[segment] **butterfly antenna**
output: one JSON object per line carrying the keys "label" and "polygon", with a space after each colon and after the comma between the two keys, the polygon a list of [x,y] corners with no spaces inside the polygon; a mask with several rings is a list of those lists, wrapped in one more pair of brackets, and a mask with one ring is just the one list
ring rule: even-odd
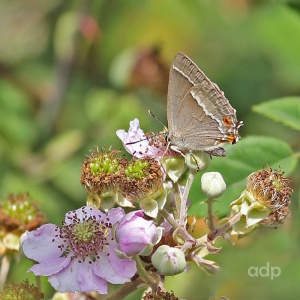
{"label": "butterfly antenna", "polygon": [[[149,138],[159,135],[165,135],[168,130],[164,123],[159,120],[152,112],[151,110],[148,110],[148,113],[160,123],[164,128],[163,132],[157,133],[153,133],[153,134],[149,136],[145,136],[145,138],[135,141],[126,143],[126,145],[130,145],[135,144],[142,141],[149,140]],[[169,149],[169,146],[168,147]]]}
{"label": "butterfly antenna", "polygon": [[146,137],[144,138],[136,141],[125,143],[126,145],[130,145],[138,143],[142,141],[148,140],[148,138]]}
{"label": "butterfly antenna", "polygon": [[148,110],[149,115],[156,119],[164,128],[164,131],[168,131],[168,130],[165,124],[159,120],[157,116],[153,114],[151,110]]}

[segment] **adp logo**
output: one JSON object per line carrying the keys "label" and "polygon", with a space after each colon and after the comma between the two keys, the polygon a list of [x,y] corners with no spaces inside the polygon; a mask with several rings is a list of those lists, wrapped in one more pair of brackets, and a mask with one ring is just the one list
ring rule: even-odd
{"label": "adp logo", "polygon": [[252,266],[248,268],[248,275],[251,277],[270,277],[272,281],[275,277],[279,277],[281,273],[281,269],[280,268],[276,266],[274,267],[270,266],[270,264],[268,261],[266,266],[257,267],[253,266]]}

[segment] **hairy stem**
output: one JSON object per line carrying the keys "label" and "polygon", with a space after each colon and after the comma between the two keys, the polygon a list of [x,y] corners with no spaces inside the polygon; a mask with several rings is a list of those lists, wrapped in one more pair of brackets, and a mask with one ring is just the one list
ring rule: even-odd
{"label": "hairy stem", "polygon": [[187,207],[187,201],[190,190],[193,182],[195,178],[196,172],[190,171],[185,188],[181,199],[180,212],[179,225],[184,226],[185,226],[186,221]]}

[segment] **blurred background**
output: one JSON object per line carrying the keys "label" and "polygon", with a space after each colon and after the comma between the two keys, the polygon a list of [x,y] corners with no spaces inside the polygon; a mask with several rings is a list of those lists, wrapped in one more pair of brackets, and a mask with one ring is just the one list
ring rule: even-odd
{"label": "blurred background", "polygon": [[[238,120],[243,120],[245,124],[240,131],[242,137],[253,135],[272,136],[287,142],[294,150],[299,149],[299,133],[252,112],[253,105],[276,98],[300,95],[300,2],[296,0],[190,0],[151,0],[147,1],[87,0],[75,1],[51,0],[0,0],[0,197],[4,198],[10,193],[29,192],[33,199],[38,201],[50,222],[59,225],[68,211],[85,205],[86,193],[79,183],[79,179],[82,162],[91,149],[113,146],[116,150],[123,147],[115,133],[118,129],[128,129],[130,120],[138,118],[145,132],[162,130],[162,126],[147,113],[148,108],[166,125],[166,102],[169,68],[176,53],[180,51],[188,55],[206,74],[214,82],[218,84],[237,111]],[[300,292],[300,251],[298,195],[299,185],[299,170],[289,175],[294,181],[294,194],[291,217],[286,224],[276,230],[263,229],[233,246],[222,242],[223,252],[214,258],[222,267],[218,275],[208,276],[193,266],[189,273],[167,279],[167,287],[179,297],[193,300],[214,297],[218,300],[222,294],[231,299],[298,299]],[[33,282],[33,275],[26,272],[31,263],[23,260],[10,271],[9,280],[19,282],[27,277]],[[248,270],[252,267],[280,267],[281,275],[275,278],[268,276],[249,277]],[[45,299],[50,298],[52,291],[44,280]],[[139,292],[127,299],[139,299]]]}

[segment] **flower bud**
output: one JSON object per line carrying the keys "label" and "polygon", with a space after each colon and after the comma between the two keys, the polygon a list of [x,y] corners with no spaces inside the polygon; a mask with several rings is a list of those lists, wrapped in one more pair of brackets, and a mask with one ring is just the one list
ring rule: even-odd
{"label": "flower bud", "polygon": [[219,197],[222,195],[226,188],[226,184],[222,176],[219,172],[207,172],[202,175],[201,180],[201,187],[203,192],[206,197],[214,199]]}
{"label": "flower bud", "polygon": [[131,256],[135,254],[141,255],[145,256],[151,253],[154,245],[161,239],[162,233],[162,228],[155,226],[153,221],[148,221],[144,219],[144,214],[141,210],[139,211],[134,211],[127,214],[121,219],[118,225],[115,230],[115,237],[118,243],[120,252],[126,256]]}
{"label": "flower bud", "polygon": [[186,266],[186,261],[184,253],[181,249],[172,247],[165,245],[161,245],[155,252],[152,256],[151,259],[153,266],[162,274],[166,276],[170,276],[175,275],[181,273],[185,270]]}
{"label": "flower bud", "polygon": [[199,151],[201,152],[196,152],[190,153],[188,152],[185,156],[187,165],[190,170],[196,172],[203,171],[208,167],[211,160],[211,158],[209,154],[203,151]]}

